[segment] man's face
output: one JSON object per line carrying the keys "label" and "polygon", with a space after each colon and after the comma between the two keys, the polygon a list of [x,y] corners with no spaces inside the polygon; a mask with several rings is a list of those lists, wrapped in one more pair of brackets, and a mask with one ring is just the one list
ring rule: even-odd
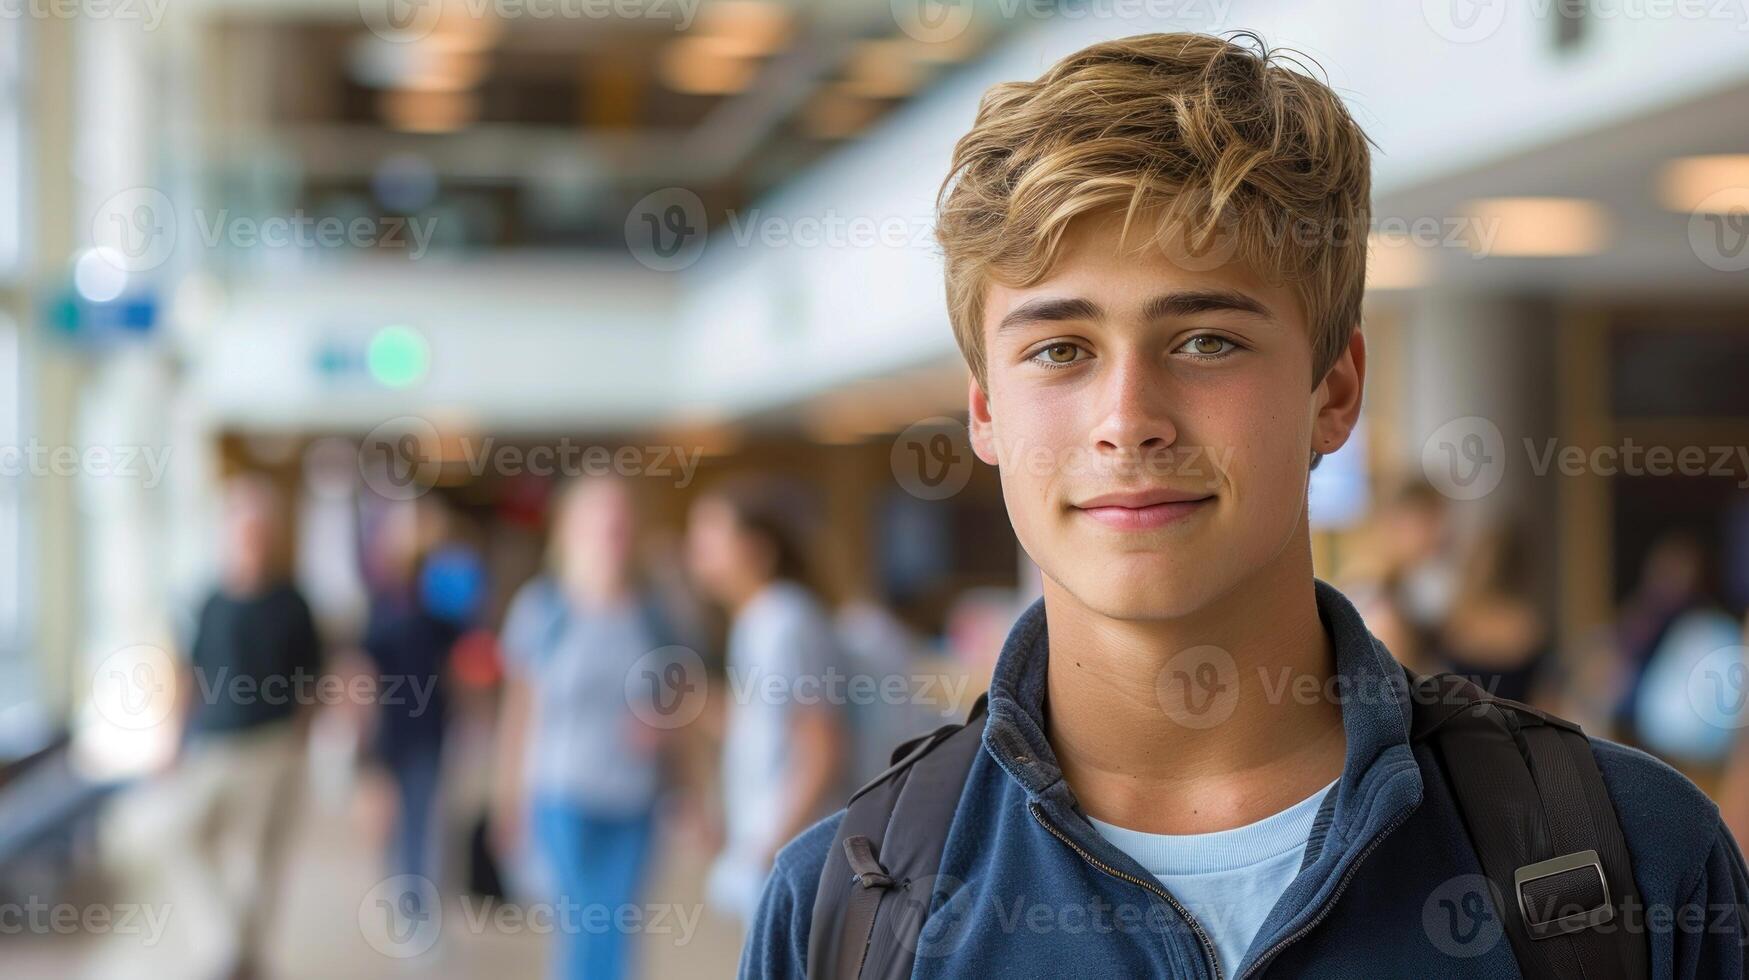
{"label": "man's face", "polygon": [[979,457],[998,466],[1011,522],[1023,547],[1048,577],[1092,611],[1122,619],[1171,619],[1205,607],[1274,562],[1303,531],[1310,452],[1331,452],[1345,440],[1358,410],[1363,349],[1358,339],[1326,382],[1313,386],[1311,340],[1298,299],[1286,285],[1271,285],[1234,262],[1207,272],[1180,268],[1158,247],[1135,248],[1136,230],[1120,255],[1118,216],[1091,215],[1070,224],[1057,265],[1043,281],[1025,288],[991,285],[984,318],[988,392],[970,387],[972,436]]}

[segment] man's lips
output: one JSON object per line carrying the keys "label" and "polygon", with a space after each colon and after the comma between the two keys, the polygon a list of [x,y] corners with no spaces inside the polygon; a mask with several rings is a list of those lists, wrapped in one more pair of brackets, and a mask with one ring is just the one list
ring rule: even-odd
{"label": "man's lips", "polygon": [[1103,495],[1087,499],[1073,508],[1105,526],[1121,530],[1149,530],[1159,528],[1189,516],[1214,499],[1212,495],[1170,490],[1157,490]]}

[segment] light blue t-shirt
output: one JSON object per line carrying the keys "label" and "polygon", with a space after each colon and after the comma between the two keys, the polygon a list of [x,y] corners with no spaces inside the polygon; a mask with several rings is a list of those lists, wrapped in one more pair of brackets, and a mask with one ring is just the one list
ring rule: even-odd
{"label": "light blue t-shirt", "polygon": [[524,776],[529,797],[566,803],[608,816],[641,813],[652,805],[659,787],[659,760],[654,740],[640,736],[641,725],[627,700],[627,676],[647,653],[664,645],[641,595],[605,609],[577,609],[552,578],[542,575],[525,584],[511,601],[500,636],[508,667],[528,682],[533,699],[530,726],[525,738]]}
{"label": "light blue t-shirt", "polygon": [[1176,835],[1144,833],[1088,818],[1100,833],[1156,877],[1167,891],[1194,916],[1215,944],[1223,975],[1233,976],[1260,927],[1300,869],[1312,825],[1323,799],[1335,781],[1299,803],[1251,824],[1211,833]]}

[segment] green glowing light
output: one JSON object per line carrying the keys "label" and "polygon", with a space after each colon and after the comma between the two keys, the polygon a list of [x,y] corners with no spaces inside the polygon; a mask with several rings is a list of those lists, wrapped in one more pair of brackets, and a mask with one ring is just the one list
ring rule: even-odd
{"label": "green glowing light", "polygon": [[424,337],[414,329],[401,324],[381,328],[371,339],[367,353],[367,364],[370,375],[378,382],[388,387],[403,388],[422,381],[428,371],[430,358],[429,347]]}

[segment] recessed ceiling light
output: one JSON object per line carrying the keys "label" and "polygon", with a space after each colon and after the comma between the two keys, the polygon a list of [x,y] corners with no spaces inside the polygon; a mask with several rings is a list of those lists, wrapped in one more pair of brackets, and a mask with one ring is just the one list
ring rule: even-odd
{"label": "recessed ceiling light", "polygon": [[780,5],[762,0],[716,0],[700,10],[695,30],[697,36],[710,38],[726,52],[742,57],[758,57],[771,54],[783,47],[791,33],[791,13]]}
{"label": "recessed ceiling light", "polygon": [[732,43],[727,43],[718,38],[706,36],[686,36],[671,41],[663,53],[660,66],[661,79],[672,89],[689,94],[722,95],[743,91],[750,85],[759,63],[740,54]]}
{"label": "recessed ceiling light", "polygon": [[916,45],[891,39],[864,40],[856,46],[847,66],[844,87],[848,93],[874,98],[899,98],[913,93],[922,82],[925,72],[915,57]]}
{"label": "recessed ceiling light", "polygon": [[1685,157],[1670,161],[1661,170],[1658,181],[1658,191],[1661,204],[1670,210],[1691,213],[1728,213],[1749,210],[1749,154],[1723,154]]}
{"label": "recessed ceiling light", "polygon": [[1610,235],[1609,215],[1600,203],[1590,199],[1555,197],[1501,197],[1471,201],[1464,208],[1463,239],[1472,253],[1480,257],[1558,257],[1596,254],[1607,247]]}

